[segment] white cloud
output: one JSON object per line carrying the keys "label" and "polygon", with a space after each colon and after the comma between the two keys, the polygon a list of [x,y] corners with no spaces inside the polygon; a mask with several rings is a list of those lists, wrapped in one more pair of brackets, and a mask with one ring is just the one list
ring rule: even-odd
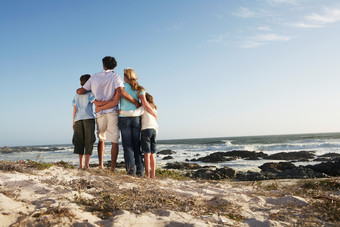
{"label": "white cloud", "polygon": [[306,28],[318,28],[323,27],[323,26],[319,24],[315,24],[300,22],[296,22],[298,23],[293,23],[287,24],[293,26],[293,27]]}
{"label": "white cloud", "polygon": [[324,12],[322,14],[314,13],[311,14],[304,17],[305,18],[304,22],[299,22],[288,24],[295,27],[304,28],[319,28],[323,27],[327,24],[335,23],[336,22],[340,21],[340,9],[334,9],[324,8]]}
{"label": "white cloud", "polygon": [[242,48],[253,48],[261,46],[265,44],[264,42],[252,41],[247,41],[243,43],[239,46]]}
{"label": "white cloud", "polygon": [[234,12],[234,15],[245,18],[250,18],[255,16],[256,14],[256,13],[252,11],[247,8],[242,7],[236,12]]}
{"label": "white cloud", "polygon": [[270,34],[266,34],[258,35],[251,37],[240,45],[241,48],[253,48],[261,46],[266,44],[270,42],[286,42],[292,39],[293,39],[293,37],[287,36],[283,36],[271,33]]}
{"label": "white cloud", "polygon": [[267,26],[259,26],[257,29],[261,31],[270,31],[270,28]]}
{"label": "white cloud", "polygon": [[255,39],[255,40],[268,42],[273,41],[280,41],[284,42],[288,41],[292,39],[292,37],[286,36],[282,36],[274,34],[266,34],[264,35],[259,35],[254,37]]}
{"label": "white cloud", "polygon": [[267,0],[268,3],[272,5],[277,4],[289,4],[296,5],[298,4],[298,0]]}
{"label": "white cloud", "polygon": [[339,21],[340,21],[340,10],[338,9],[333,9],[325,8],[323,14],[318,14],[314,13],[310,15],[306,16],[306,18],[307,20],[315,22],[319,24],[324,24],[333,23]]}

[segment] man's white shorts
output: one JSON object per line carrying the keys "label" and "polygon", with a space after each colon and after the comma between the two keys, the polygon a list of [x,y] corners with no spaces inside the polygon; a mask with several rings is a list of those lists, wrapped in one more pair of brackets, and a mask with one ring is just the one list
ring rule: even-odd
{"label": "man's white shorts", "polygon": [[111,141],[113,143],[118,143],[120,137],[119,133],[118,120],[118,114],[115,110],[114,112],[102,114],[102,115],[97,116],[96,121],[97,119],[97,134],[100,141],[105,140]]}

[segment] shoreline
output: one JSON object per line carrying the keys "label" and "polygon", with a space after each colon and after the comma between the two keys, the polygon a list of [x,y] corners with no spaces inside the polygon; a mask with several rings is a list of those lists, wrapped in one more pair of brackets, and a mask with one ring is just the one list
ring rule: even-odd
{"label": "shoreline", "polygon": [[45,225],[81,226],[85,225],[96,226],[131,226],[135,225],[162,226],[174,225],[209,226],[286,226],[296,225],[333,226],[340,222],[340,215],[338,211],[340,207],[340,177],[322,179],[299,179],[258,181],[210,180],[176,179],[171,176],[159,176],[155,179],[142,178],[125,175],[124,171],[112,172],[106,169],[101,170],[97,168],[85,170],[79,170],[64,163],[58,163],[40,167],[37,163],[27,163],[23,161],[18,163],[10,162],[0,162],[0,217],[3,221],[0,226]]}

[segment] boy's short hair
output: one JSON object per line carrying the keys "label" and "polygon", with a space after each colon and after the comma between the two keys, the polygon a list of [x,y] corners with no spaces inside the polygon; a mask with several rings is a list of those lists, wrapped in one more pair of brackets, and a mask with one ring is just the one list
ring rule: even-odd
{"label": "boy's short hair", "polygon": [[117,65],[117,63],[114,57],[108,56],[104,57],[102,60],[103,66],[107,69],[114,69]]}
{"label": "boy's short hair", "polygon": [[83,86],[88,80],[91,76],[89,74],[85,74],[80,77],[81,86]]}

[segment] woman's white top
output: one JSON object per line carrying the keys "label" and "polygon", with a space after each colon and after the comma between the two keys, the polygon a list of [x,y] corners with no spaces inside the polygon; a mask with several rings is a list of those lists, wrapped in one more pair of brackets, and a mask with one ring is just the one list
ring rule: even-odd
{"label": "woman's white top", "polygon": [[[128,111],[120,111],[120,115],[130,116],[131,117],[142,116],[142,125],[141,130],[150,129],[155,129],[157,133],[158,131],[158,125],[157,121],[154,116],[150,114],[145,110],[143,106],[142,106],[138,108],[139,109]],[[152,108],[155,113],[157,114],[157,110],[153,108]]]}

